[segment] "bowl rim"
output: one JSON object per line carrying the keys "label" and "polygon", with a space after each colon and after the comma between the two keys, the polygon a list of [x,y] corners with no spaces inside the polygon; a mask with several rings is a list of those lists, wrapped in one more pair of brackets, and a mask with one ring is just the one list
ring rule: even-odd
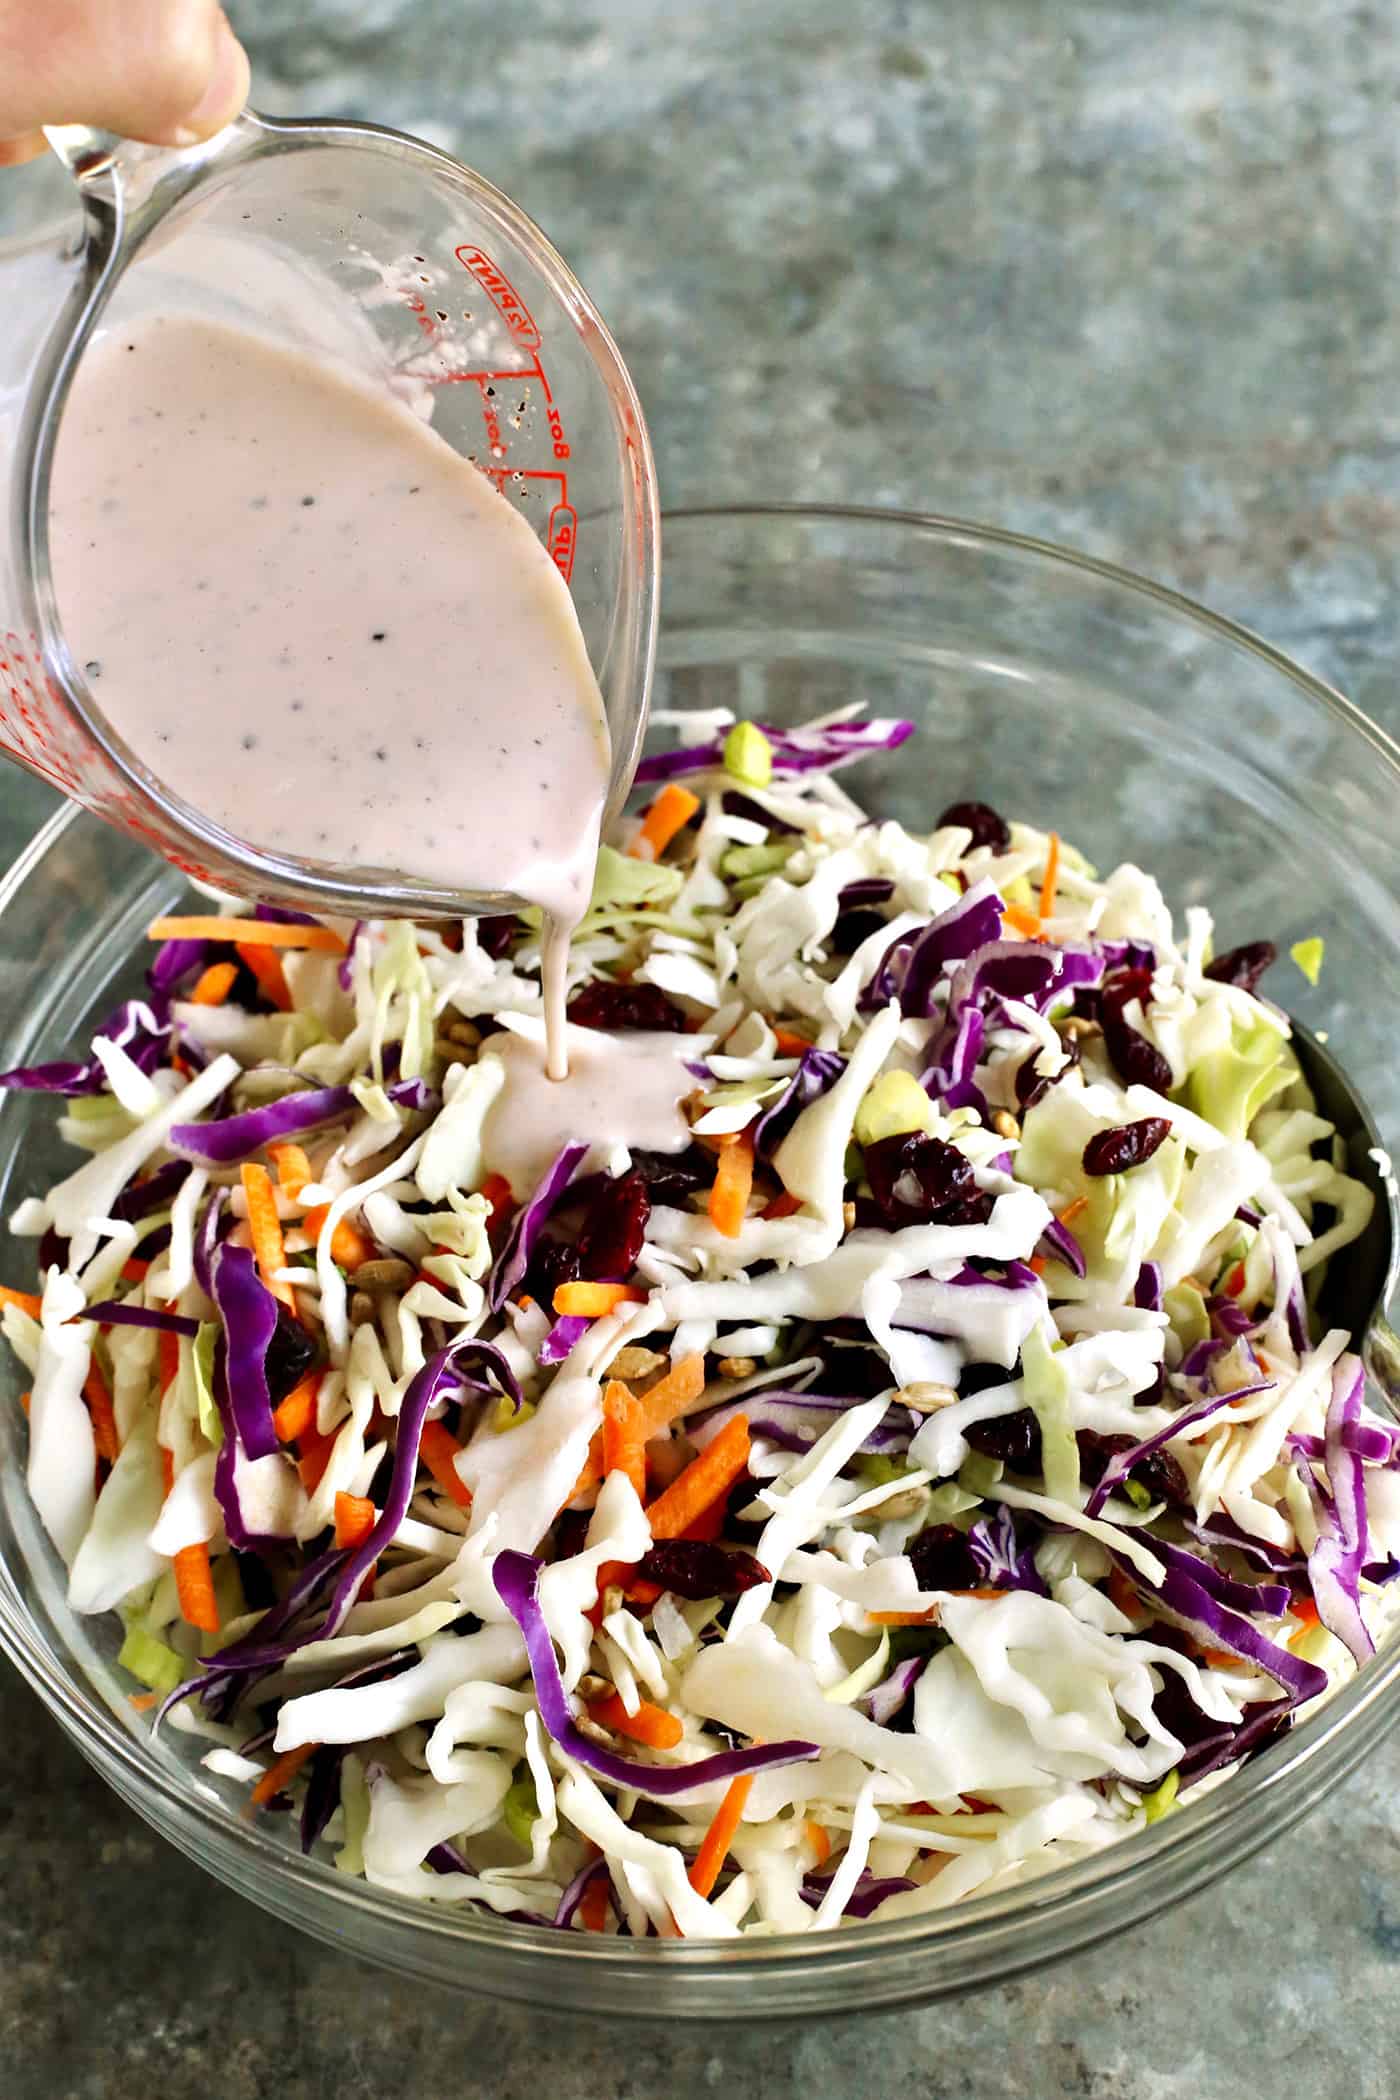
{"label": "bowl rim", "polygon": [[[1325,1780],[1340,1779],[1400,1716],[1400,1639],[1246,1766],[1155,1825],[1041,1877],[904,1920],[864,1922],[836,1933],[687,1943],[559,1933],[379,1889],[300,1854],[155,1762],[146,1734],[111,1708],[74,1658],[58,1661],[24,1604],[9,1565],[0,1561],[0,1646],[97,1768],[167,1836],[245,1894],[327,1936],[325,1922],[296,1906],[327,1900],[347,1925],[358,1919],[370,1934],[398,1934],[398,1951],[372,1950],[403,1967],[409,1942],[432,1940],[476,1955],[475,1982],[499,1995],[528,1997],[538,1990],[540,1959],[566,1953],[575,1973],[606,1994],[646,1983],[720,1986],[721,1996],[711,2008],[684,1999],[628,2005],[610,1994],[596,2000],[597,2009],[691,2017],[729,2010],[723,1982],[741,1978],[752,1989],[745,2014],[776,2017],[786,2008],[766,1993],[792,1985],[791,2012],[811,2008],[833,1987],[870,1986],[861,2006],[892,2005],[1015,1975],[1143,1919],[1176,1895],[1186,1895],[1284,1830],[1312,1806]],[[947,516],[874,507],[791,504],[692,505],[663,513],[668,527],[772,521],[918,533],[951,546],[1008,551],[1089,576],[1149,600],[1216,639],[1257,657],[1358,734],[1400,779],[1400,745],[1336,690],[1247,629],[1178,592],[1110,562],[1030,535]],[[96,818],[70,802],[52,813],[0,878],[2,912],[71,825]],[[921,1957],[893,1974],[889,1957]],[[941,1980],[927,1965],[942,1954],[948,1963]],[[1294,1783],[1308,1766],[1314,1782],[1306,1791]]]}

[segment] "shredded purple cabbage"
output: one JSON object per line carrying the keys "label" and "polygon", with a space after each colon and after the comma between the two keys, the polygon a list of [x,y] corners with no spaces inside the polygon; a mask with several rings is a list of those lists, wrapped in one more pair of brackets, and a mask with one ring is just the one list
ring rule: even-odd
{"label": "shredded purple cabbage", "polygon": [[1182,1549],[1168,1546],[1154,1536],[1150,1542],[1152,1552],[1167,1565],[1162,1584],[1150,1582],[1140,1569],[1120,1555],[1113,1556],[1129,1581],[1209,1646],[1224,1648],[1263,1669],[1301,1702],[1326,1690],[1327,1674],[1266,1637],[1228,1601],[1233,1598],[1250,1610],[1261,1610],[1260,1597],[1287,1595],[1281,1587],[1241,1585]]}
{"label": "shredded purple cabbage", "polygon": [[1374,1653],[1374,1643],[1361,1614],[1359,1581],[1367,1559],[1368,1529],[1362,1461],[1353,1447],[1354,1434],[1361,1426],[1365,1374],[1359,1357],[1347,1355],[1333,1366],[1332,1389],[1325,1425],[1326,1489],[1317,1480],[1309,1463],[1301,1468],[1318,1516],[1318,1538],[1308,1558],[1308,1574],[1320,1620],[1345,1645],[1359,1665]]}
{"label": "shredded purple cabbage", "polygon": [[[294,1137],[350,1114],[358,1105],[348,1085],[296,1092],[268,1105],[218,1120],[175,1125],[170,1132],[170,1148],[200,1163],[221,1166],[241,1161],[271,1142]],[[422,1079],[394,1080],[385,1089],[388,1098],[397,1105],[426,1112],[439,1106],[439,1096]]]}
{"label": "shredded purple cabbage", "polygon": [[138,1306],[115,1300],[105,1300],[91,1304],[78,1318],[91,1319],[101,1325],[123,1325],[158,1330],[192,1338],[198,1335],[199,1322],[193,1318],[154,1308]]}
{"label": "shredded purple cabbage", "polygon": [[989,1514],[972,1525],[967,1535],[967,1545],[989,1585],[1026,1590],[1041,1595],[1048,1595],[1048,1587],[1036,1569],[1034,1546],[1020,1546],[1011,1514],[1004,1504],[998,1504]]}
{"label": "shredded purple cabbage", "polygon": [[272,1457],[279,1449],[267,1378],[267,1353],[277,1326],[277,1301],[259,1276],[252,1253],[228,1241],[221,1246],[212,1267],[212,1296],[223,1325],[226,1351],[225,1372],[231,1413],[239,1444],[250,1459]]}
{"label": "shredded purple cabbage", "polygon": [[[172,1027],[165,998],[153,992],[150,1000],[135,999],[124,1002],[93,1029],[93,1036],[116,1044],[147,1076],[164,1062]],[[13,1069],[0,1074],[0,1088],[55,1093],[70,1097],[94,1096],[107,1090],[108,1082],[102,1066],[94,1055],[83,1061],[58,1061]]]}
{"label": "shredded purple cabbage", "polygon": [[671,1798],[718,1781],[811,1759],[818,1755],[818,1745],[799,1741],[783,1741],[710,1756],[687,1766],[654,1766],[621,1756],[593,1742],[578,1729],[573,1717],[538,1594],[542,1563],[533,1556],[507,1549],[497,1556],[491,1569],[495,1588],[520,1629],[528,1653],[541,1717],[552,1738],[576,1761],[610,1783],[659,1799]]}
{"label": "shredded purple cabbage", "polygon": [[927,1655],[913,1655],[898,1663],[890,1674],[870,1689],[858,1702],[870,1720],[881,1726],[887,1725],[904,1706],[913,1692],[928,1660]]}
{"label": "shredded purple cabbage", "polygon": [[755,1153],[760,1159],[770,1160],[802,1111],[831,1089],[845,1070],[846,1060],[839,1052],[814,1049],[803,1051],[798,1068],[781,1095],[758,1120],[754,1132]]}
{"label": "shredded purple cabbage", "polygon": [[[774,771],[800,773],[837,770],[872,752],[896,750],[915,731],[913,722],[891,719],[829,724],[825,727],[787,730],[766,723],[758,725],[772,748]],[[646,786],[722,767],[725,737],[719,736],[704,742],[644,757],[636,770],[635,785]]]}
{"label": "shredded purple cabbage", "polygon": [[568,1142],[563,1145],[527,1203],[515,1212],[508,1235],[493,1268],[488,1285],[488,1302],[492,1311],[499,1311],[509,1297],[518,1290],[523,1281],[541,1233],[589,1149],[585,1142]]}

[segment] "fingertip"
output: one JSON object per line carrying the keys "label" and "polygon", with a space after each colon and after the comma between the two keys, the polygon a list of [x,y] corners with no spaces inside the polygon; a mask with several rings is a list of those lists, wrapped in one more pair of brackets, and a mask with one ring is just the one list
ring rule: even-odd
{"label": "fingertip", "polygon": [[250,66],[247,54],[225,18],[221,18],[213,66],[207,86],[196,105],[169,133],[169,144],[187,147],[210,137],[222,129],[240,113],[248,99],[251,82]]}
{"label": "fingertip", "polygon": [[39,157],[47,150],[47,141],[41,131],[9,139],[0,139],[0,167],[19,166]]}

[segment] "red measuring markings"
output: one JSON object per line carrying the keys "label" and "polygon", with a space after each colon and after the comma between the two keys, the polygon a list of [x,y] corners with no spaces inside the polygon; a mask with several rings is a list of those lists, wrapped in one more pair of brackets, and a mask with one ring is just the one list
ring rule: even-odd
{"label": "red measuring markings", "polygon": [[524,301],[504,273],[485,252],[478,248],[464,245],[455,250],[456,259],[475,278],[500,314],[513,338],[525,348],[538,351],[542,341],[540,332]]}
{"label": "red measuring markings", "polygon": [[569,499],[566,463],[572,455],[561,412],[556,404],[540,357],[541,333],[525,302],[501,268],[481,248],[465,245],[454,250],[457,260],[482,288],[515,343],[534,354],[530,362],[510,369],[484,368],[447,372],[435,377],[435,384],[473,383],[478,387],[487,439],[493,461],[504,460],[510,451],[511,436],[503,425],[496,394],[499,387],[503,398],[524,381],[537,380],[543,393],[549,452],[560,465],[555,469],[495,467],[485,469],[503,493],[509,480],[536,480],[556,482],[559,493],[548,514],[546,540],[551,557],[567,582],[571,577],[577,548],[578,516]]}
{"label": "red measuring markings", "polygon": [[577,547],[578,520],[576,512],[568,499],[567,475],[563,471],[494,468],[486,470],[489,477],[504,494],[508,482],[522,480],[555,482],[559,492],[547,518],[546,543],[551,557],[566,582],[570,580]]}

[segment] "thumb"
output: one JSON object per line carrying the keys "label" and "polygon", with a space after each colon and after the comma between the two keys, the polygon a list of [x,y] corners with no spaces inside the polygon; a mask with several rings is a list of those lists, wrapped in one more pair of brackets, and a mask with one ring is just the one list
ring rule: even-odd
{"label": "thumb", "polygon": [[[213,134],[236,116],[248,97],[249,63],[217,0],[50,0],[40,9],[29,0],[0,0],[0,140],[21,141],[43,124],[86,123],[149,143],[182,146]],[[0,161],[23,157],[23,145],[0,150]]]}

